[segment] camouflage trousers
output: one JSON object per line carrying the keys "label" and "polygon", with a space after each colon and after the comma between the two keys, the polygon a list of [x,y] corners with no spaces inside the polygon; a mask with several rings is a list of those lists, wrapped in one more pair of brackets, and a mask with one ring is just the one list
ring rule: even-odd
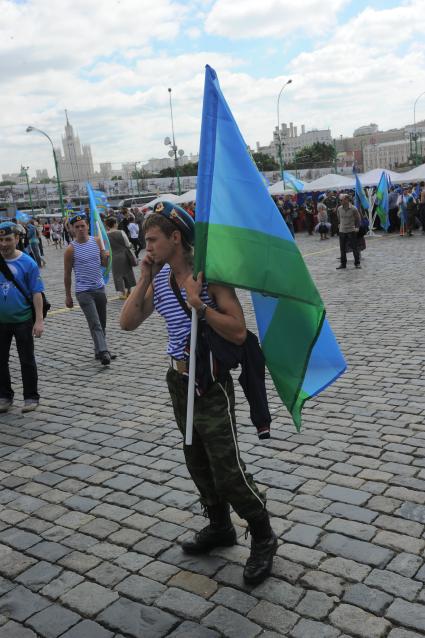
{"label": "camouflage trousers", "polygon": [[[261,514],[265,507],[265,498],[259,491],[251,475],[246,472],[245,464],[241,459],[237,439],[234,406],[235,402],[233,384],[230,375],[224,384],[214,383],[202,397],[195,396],[193,442],[191,446],[183,445],[187,468],[200,493],[202,505],[212,506],[227,501],[240,517],[248,520]],[[178,372],[170,367],[166,377],[177,424],[184,438],[186,424],[187,380]]]}

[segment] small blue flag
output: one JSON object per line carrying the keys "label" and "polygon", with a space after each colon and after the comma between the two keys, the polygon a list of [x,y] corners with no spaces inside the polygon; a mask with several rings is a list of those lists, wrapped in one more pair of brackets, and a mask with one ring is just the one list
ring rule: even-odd
{"label": "small blue flag", "polygon": [[90,232],[92,236],[99,237],[109,255],[108,265],[102,268],[103,272],[103,277],[106,285],[108,282],[112,264],[112,253],[109,238],[99,213],[99,206],[102,206],[102,201],[98,206],[99,195],[100,191],[94,191],[90,183],[88,181],[86,185],[89,198],[90,210]]}
{"label": "small blue flag", "polygon": [[16,220],[21,223],[26,223],[30,220],[30,216],[28,214],[16,209]]}
{"label": "small blue flag", "polygon": [[366,212],[369,208],[369,202],[367,198],[360,180],[356,171],[354,171],[355,177],[355,205],[359,210],[361,206]]}

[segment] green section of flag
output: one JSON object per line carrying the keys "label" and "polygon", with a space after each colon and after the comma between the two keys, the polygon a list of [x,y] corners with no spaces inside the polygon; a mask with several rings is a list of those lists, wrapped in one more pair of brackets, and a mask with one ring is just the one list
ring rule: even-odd
{"label": "green section of flag", "polygon": [[196,223],[197,235],[195,257],[198,256],[195,266],[195,272],[206,269],[209,282],[224,282],[228,285],[265,293],[269,296],[279,296],[306,304],[316,313],[323,310],[323,303],[295,242],[257,231],[237,227],[203,223]]}
{"label": "green section of flag", "polygon": [[306,334],[319,336],[325,314],[324,306],[309,305],[291,298],[283,298],[278,301],[271,321],[262,342],[262,347],[268,367],[276,388],[279,394],[292,416],[297,429],[301,428],[301,410],[304,402],[309,396],[301,388],[312,349],[313,349],[316,339],[311,342],[306,339]]}

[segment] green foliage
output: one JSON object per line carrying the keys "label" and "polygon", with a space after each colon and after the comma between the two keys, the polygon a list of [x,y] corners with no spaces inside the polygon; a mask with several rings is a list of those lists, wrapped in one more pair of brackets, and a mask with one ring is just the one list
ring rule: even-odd
{"label": "green foliage", "polygon": [[[179,176],[196,176],[198,169],[198,163],[189,162],[181,166],[179,164]],[[167,168],[163,169],[159,172],[160,177],[176,177],[175,167],[169,167]]]}
{"label": "green foliage", "polygon": [[120,176],[114,176],[110,179],[117,181],[115,180],[122,180],[122,177]]}
{"label": "green foliage", "polygon": [[156,175],[148,171],[143,168],[135,170],[134,170],[131,175],[131,179],[135,179],[142,180],[144,179],[156,177]]}
{"label": "green foliage", "polygon": [[16,182],[8,180],[5,180],[0,182],[0,186],[11,186],[16,185]]}
{"label": "green foliage", "polygon": [[334,146],[332,145],[320,142],[317,142],[312,145],[301,149],[295,154],[295,162],[298,167],[303,167],[321,164],[329,164],[335,161],[335,157],[336,155]]}
{"label": "green foliage", "polygon": [[279,170],[279,165],[273,157],[269,154],[261,153],[262,152],[257,152],[252,154],[253,159],[259,171],[263,172],[268,171]]}

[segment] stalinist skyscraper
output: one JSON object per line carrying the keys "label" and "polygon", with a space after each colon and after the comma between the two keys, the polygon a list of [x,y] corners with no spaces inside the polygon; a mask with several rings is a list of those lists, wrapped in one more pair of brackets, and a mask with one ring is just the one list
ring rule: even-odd
{"label": "stalinist skyscraper", "polygon": [[63,155],[60,149],[56,149],[56,153],[60,178],[64,182],[72,182],[77,183],[92,179],[94,174],[93,162],[90,145],[81,145],[78,135],[74,135],[73,128],[68,119],[68,114],[65,109],[66,120],[65,131],[65,135],[62,139]]}

